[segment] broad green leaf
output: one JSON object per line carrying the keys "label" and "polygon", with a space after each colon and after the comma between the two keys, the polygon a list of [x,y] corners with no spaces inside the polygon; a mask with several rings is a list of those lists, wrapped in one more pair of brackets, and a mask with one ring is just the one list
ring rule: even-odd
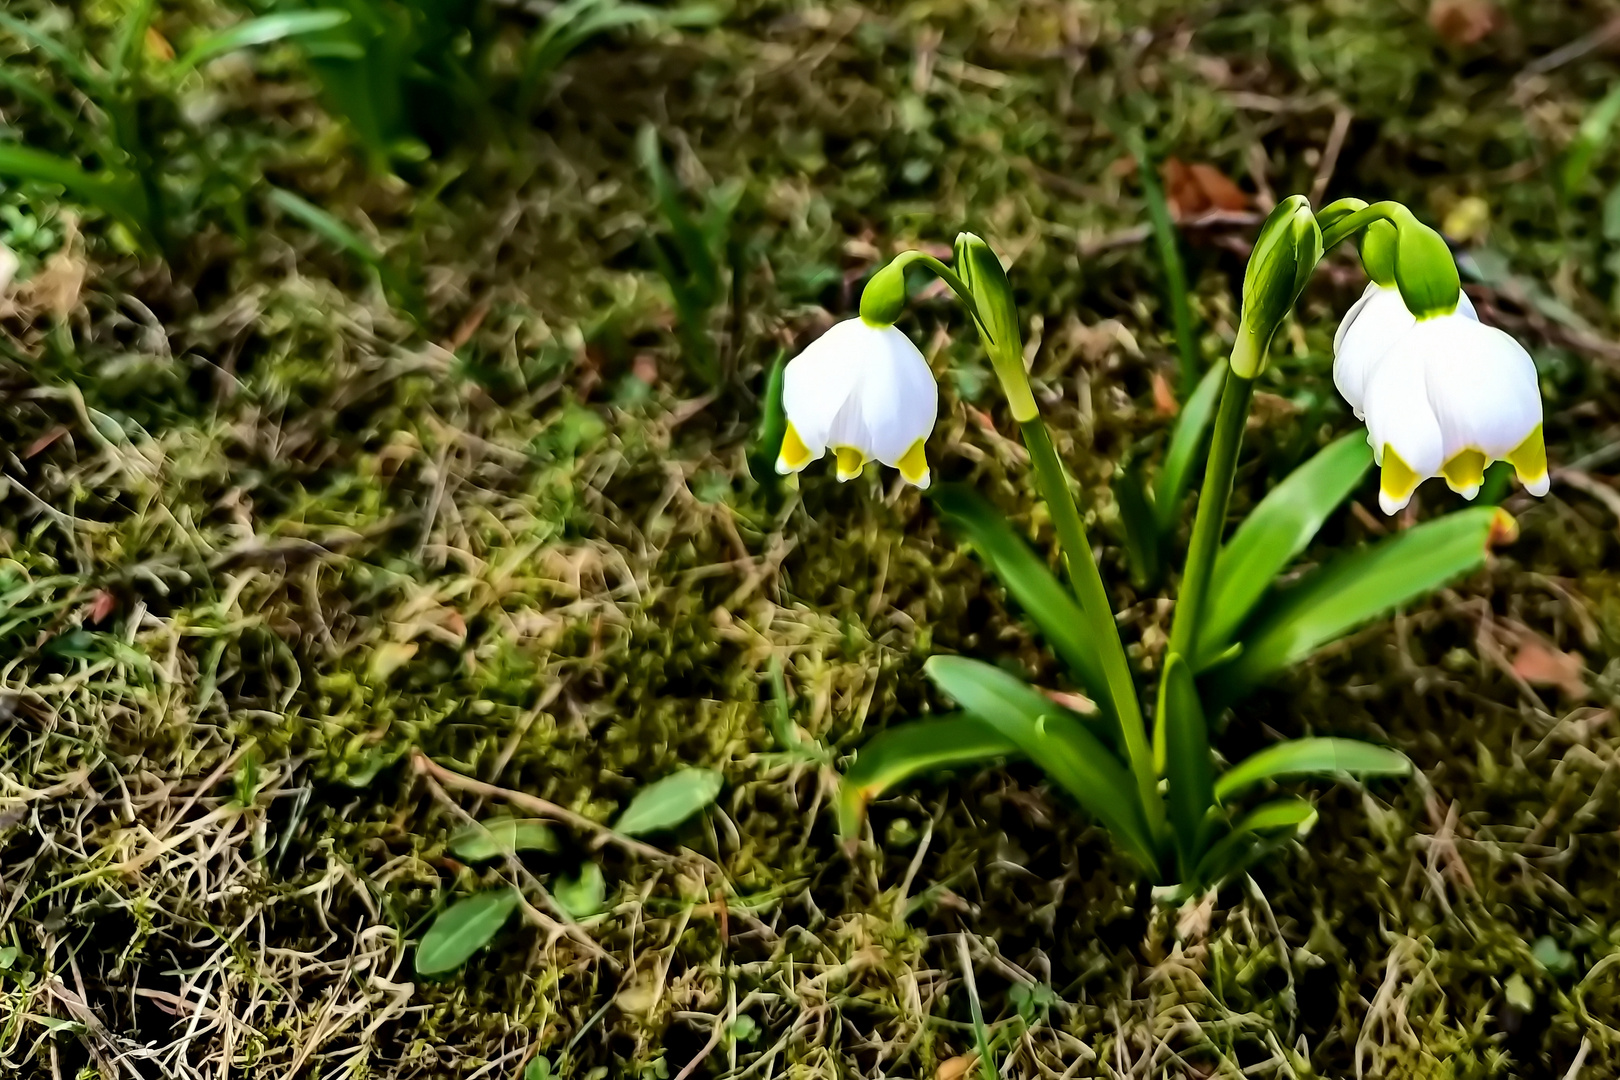
{"label": "broad green leaf", "polygon": [[1243,649],[1231,663],[1215,669],[1209,674],[1218,702],[1231,702],[1271,675],[1301,661],[1340,636],[1479,567],[1484,561],[1498,509],[1486,506],[1460,511],[1415,527],[1364,550],[1341,557],[1280,594],[1241,638]]}
{"label": "broad green leaf", "polygon": [[1410,760],[1397,750],[1352,739],[1328,737],[1311,737],[1280,742],[1260,751],[1239,763],[1216,780],[1214,792],[1217,801],[1226,804],[1262,782],[1300,776],[1346,774],[1357,776],[1405,776],[1412,768]]}
{"label": "broad green leaf", "polygon": [[1045,563],[1013,529],[1002,514],[972,488],[962,484],[940,484],[930,495],[946,522],[970,543],[1070,670],[1087,695],[1104,706],[1111,700],[1098,649],[1087,632],[1089,624],[1076,601]]}
{"label": "broad green leaf", "polygon": [[449,841],[449,848],[458,858],[470,862],[477,862],[513,854],[520,851],[535,850],[554,853],[560,850],[560,843],[549,825],[539,820],[498,817],[470,825],[456,832]]}
{"label": "broad green leaf", "polygon": [[419,976],[442,974],[460,967],[475,953],[489,943],[519,905],[520,895],[515,889],[505,888],[462,898],[439,914],[423,937],[416,951],[415,970]]}
{"label": "broad green leaf", "polygon": [[1214,804],[1214,766],[1209,744],[1206,719],[1189,664],[1178,654],[1171,654],[1165,661],[1156,712],[1162,717],[1165,742],[1163,771],[1168,780],[1168,804],[1169,818],[1176,835],[1179,865],[1184,876],[1191,873],[1197,861],[1206,814]]}
{"label": "broad green leaf", "polygon": [[997,759],[1019,756],[1021,747],[985,721],[967,714],[917,720],[888,728],[863,744],[841,781],[838,808],[839,832],[846,839],[855,838],[868,803],[887,789],[921,773],[958,767],[981,767]]}
{"label": "broad green leaf", "polygon": [[723,776],[717,771],[698,768],[687,768],[655,782],[638,793],[614,825],[615,830],[626,835],[637,836],[674,828],[711,804],[718,795],[723,785]]}
{"label": "broad green leaf", "polygon": [[1136,786],[1128,770],[1078,716],[1055,703],[1014,676],[991,665],[963,657],[937,656],[928,659],[924,671],[942,690],[1013,743],[1113,834],[1145,867],[1154,868],[1159,860],[1136,795]]}
{"label": "broad green leaf", "polygon": [[1139,466],[1134,462],[1116,474],[1113,487],[1128,560],[1137,588],[1149,588],[1159,580],[1161,563],[1161,538],[1152,506],[1149,502]]}
{"label": "broad green leaf", "polygon": [[1175,532],[1193,469],[1205,451],[1213,419],[1228,369],[1224,360],[1213,366],[1205,373],[1181,410],[1159,476],[1155,494],[1155,512],[1161,537],[1168,538]]}
{"label": "broad green leaf", "polygon": [[1289,475],[1256,506],[1218,555],[1206,603],[1204,625],[1199,628],[1197,655],[1203,666],[1229,644],[1232,637],[1272,581],[1311,541],[1330,514],[1356,489],[1373,461],[1364,433],[1359,430],[1338,439]]}
{"label": "broad green leaf", "polygon": [[583,863],[576,877],[560,879],[553,887],[553,897],[574,920],[586,919],[602,911],[606,896],[606,886],[604,874],[599,865],[593,862]]}
{"label": "broad green leaf", "polygon": [[1248,814],[1229,833],[1207,851],[1199,862],[1194,877],[1200,888],[1214,886],[1251,865],[1289,839],[1308,829],[1317,816],[1314,807],[1304,799],[1288,798],[1265,803]]}
{"label": "broad green leaf", "polygon": [[310,11],[285,11],[250,19],[206,36],[198,41],[175,62],[174,68],[183,71],[203,64],[217,57],[240,49],[277,42],[288,38],[332,29],[349,21],[349,12],[333,9],[319,9]]}

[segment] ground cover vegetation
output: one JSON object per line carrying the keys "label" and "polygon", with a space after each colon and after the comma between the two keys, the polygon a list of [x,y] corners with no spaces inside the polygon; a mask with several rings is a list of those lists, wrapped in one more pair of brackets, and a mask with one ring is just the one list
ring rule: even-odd
{"label": "ground cover vegetation", "polygon": [[[0,239],[18,264],[0,296],[0,639],[0,1062],[20,1076],[963,1076],[1430,1076],[1605,1075],[1620,1056],[1616,697],[1620,270],[1619,30],[1604,5],[1395,0],[1293,4],[1009,2],[626,4],[15,1],[0,11]],[[925,354],[942,388],[929,494],[875,468],[842,485],[824,468],[778,477],[780,364],[856,309],[874,270],[910,248],[948,261],[963,230],[1003,255],[1030,382],[1102,572],[1131,675],[1150,688],[1164,671],[1193,512],[1165,518],[1150,498],[1202,374],[1232,351],[1245,266],[1263,218],[1290,194],[1399,200],[1447,237],[1479,317],[1524,342],[1539,370],[1552,491],[1536,500],[1493,473],[1478,498],[1515,519],[1473,569],[1250,688],[1240,708],[1209,717],[1212,752],[1235,764],[1289,738],[1353,738],[1403,754],[1411,775],[1274,785],[1268,797],[1308,800],[1313,824],[1208,892],[1158,899],[1139,866],[1034,763],[992,757],[889,787],[852,815],[839,782],[876,738],[959,705],[928,673],[967,655],[1083,711],[1086,686],[961,521],[967,484],[1056,579],[1059,538],[988,351],[946,288],[916,278],[897,325]],[[1316,267],[1257,377],[1230,500],[1235,524],[1296,468],[1361,427],[1333,387],[1333,328],[1367,281],[1345,246]],[[1286,571],[1296,575],[1468,508],[1434,481],[1391,517],[1370,471]]]}

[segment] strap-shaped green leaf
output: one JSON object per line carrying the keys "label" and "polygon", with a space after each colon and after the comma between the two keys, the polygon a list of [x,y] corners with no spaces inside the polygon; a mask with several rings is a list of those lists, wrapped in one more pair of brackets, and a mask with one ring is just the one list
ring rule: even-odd
{"label": "strap-shaped green leaf", "polygon": [[1161,567],[1161,538],[1153,508],[1148,498],[1139,463],[1133,461],[1116,475],[1113,486],[1126,551],[1134,582],[1141,590],[1153,587],[1159,579]]}
{"label": "strap-shaped green leaf", "polygon": [[1013,675],[991,665],[963,657],[934,656],[923,669],[943,691],[1010,740],[1104,826],[1145,868],[1157,869],[1158,857],[1130,772],[1078,716],[1055,703]]}
{"label": "strap-shaped green leaf", "polygon": [[1165,456],[1155,492],[1155,511],[1161,536],[1168,538],[1175,531],[1194,466],[1205,451],[1211,425],[1229,367],[1223,359],[1207,371],[1182,409]]}
{"label": "strap-shaped green leaf", "polygon": [[1405,776],[1411,771],[1412,764],[1405,755],[1396,750],[1353,739],[1326,737],[1310,737],[1280,742],[1252,755],[1221,776],[1215,783],[1214,796],[1218,802],[1227,803],[1263,782],[1298,776],[1346,774],[1356,776]]}
{"label": "strap-shaped green leaf", "polygon": [[1359,552],[1343,556],[1278,595],[1270,610],[1262,611],[1241,639],[1243,647],[1235,659],[1210,673],[1214,701],[1226,703],[1236,699],[1269,676],[1300,661],[1342,635],[1482,565],[1497,509],[1487,506],[1460,511],[1423,524]]}
{"label": "strap-shaped green leaf", "polygon": [[245,48],[274,43],[288,38],[332,29],[348,21],[351,13],[337,9],[318,9],[309,11],[294,11],[278,12],[246,20],[199,39],[174,64],[174,70],[184,71],[201,65],[222,55]]}
{"label": "strap-shaped green leaf", "polygon": [[1088,622],[1078,603],[1043,561],[994,506],[972,488],[962,484],[940,484],[931,495],[933,501],[948,524],[964,537],[976,550],[1089,695],[1105,710],[1111,700],[1098,649],[1088,634]]}
{"label": "strap-shaped green leaf", "polygon": [[1175,832],[1179,865],[1184,878],[1193,871],[1201,846],[1201,836],[1206,814],[1214,802],[1214,768],[1208,738],[1206,719],[1190,667],[1180,654],[1171,654],[1166,660],[1161,680],[1156,715],[1163,733],[1164,773],[1168,779],[1168,802],[1169,818]]}
{"label": "strap-shaped green leaf", "polygon": [[130,177],[102,172],[90,173],[71,160],[23,146],[0,144],[0,175],[60,185],[73,196],[117,217],[138,233],[147,227],[147,209],[141,189]]}
{"label": "strap-shaped green leaf", "polygon": [[887,789],[921,773],[953,768],[980,767],[997,759],[1021,756],[1020,746],[983,720],[965,713],[913,721],[883,730],[860,747],[854,762],[840,782],[837,812],[840,836],[847,840],[855,837],[868,804]]}
{"label": "strap-shaped green leaf", "polygon": [[1357,431],[1335,441],[1289,475],[1256,506],[1222,550],[1217,560],[1206,607],[1206,617],[1198,636],[1198,656],[1207,662],[1229,645],[1234,634],[1276,576],[1308,545],[1331,513],[1356,489],[1373,460],[1363,432]]}
{"label": "strap-shaped green leaf", "polygon": [[1200,888],[1217,886],[1223,881],[1246,868],[1290,838],[1309,828],[1317,816],[1314,807],[1303,799],[1287,798],[1266,803],[1250,812],[1224,837],[1204,854],[1194,873],[1194,880]]}

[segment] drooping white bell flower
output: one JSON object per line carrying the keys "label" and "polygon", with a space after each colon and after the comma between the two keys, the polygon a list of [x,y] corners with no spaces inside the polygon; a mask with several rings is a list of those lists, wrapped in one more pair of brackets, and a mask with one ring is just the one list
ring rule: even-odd
{"label": "drooping white bell flower", "polygon": [[786,365],[782,399],[788,423],[776,466],[779,473],[798,472],[832,448],[840,481],[858,477],[870,459],[898,469],[907,482],[924,489],[931,481],[923,444],[937,422],[938,386],[922,354],[905,334],[892,325],[878,326],[858,317],[838,323]]}
{"label": "drooping white bell flower", "polygon": [[1527,352],[1506,333],[1478,322],[1460,307],[1455,313],[1416,321],[1369,365],[1360,411],[1368,424],[1368,439],[1381,470],[1380,505],[1390,515],[1406,506],[1419,483],[1432,476],[1443,476],[1451,489],[1470,499],[1477,495],[1486,465],[1497,459],[1508,460],[1524,487],[1534,495],[1545,495],[1549,486],[1542,426],[1542,406],[1535,367]]}
{"label": "drooping white bell flower", "polygon": [[[1340,322],[1335,336],[1333,376],[1336,387],[1352,408],[1357,419],[1364,419],[1363,403],[1368,379],[1377,363],[1398,340],[1415,326],[1417,319],[1407,308],[1397,288],[1373,281]],[[1465,293],[1460,293],[1456,314],[1477,321],[1476,311]]]}

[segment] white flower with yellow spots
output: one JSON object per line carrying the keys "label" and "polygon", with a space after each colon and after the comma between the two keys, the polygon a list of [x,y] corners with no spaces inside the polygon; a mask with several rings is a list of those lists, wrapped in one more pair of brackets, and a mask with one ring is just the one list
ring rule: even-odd
{"label": "white flower with yellow spots", "polygon": [[1542,426],[1542,405],[1535,367],[1527,352],[1505,332],[1481,324],[1464,294],[1453,312],[1419,320],[1408,311],[1397,289],[1373,283],[1346,316],[1335,338],[1334,384],[1368,427],[1368,439],[1381,470],[1380,505],[1390,515],[1405,507],[1420,482],[1442,475],[1451,489],[1472,500],[1478,493],[1486,466],[1499,458],[1512,464],[1521,483],[1534,495],[1545,495],[1549,486]]}
{"label": "white flower with yellow spots", "polygon": [[871,459],[898,469],[907,482],[924,489],[931,481],[923,446],[937,419],[938,387],[930,368],[917,347],[897,327],[876,325],[858,317],[836,324],[789,363],[784,374],[783,403],[788,424],[776,465],[778,473],[798,472],[830,449],[834,452],[839,480],[856,478]]}

